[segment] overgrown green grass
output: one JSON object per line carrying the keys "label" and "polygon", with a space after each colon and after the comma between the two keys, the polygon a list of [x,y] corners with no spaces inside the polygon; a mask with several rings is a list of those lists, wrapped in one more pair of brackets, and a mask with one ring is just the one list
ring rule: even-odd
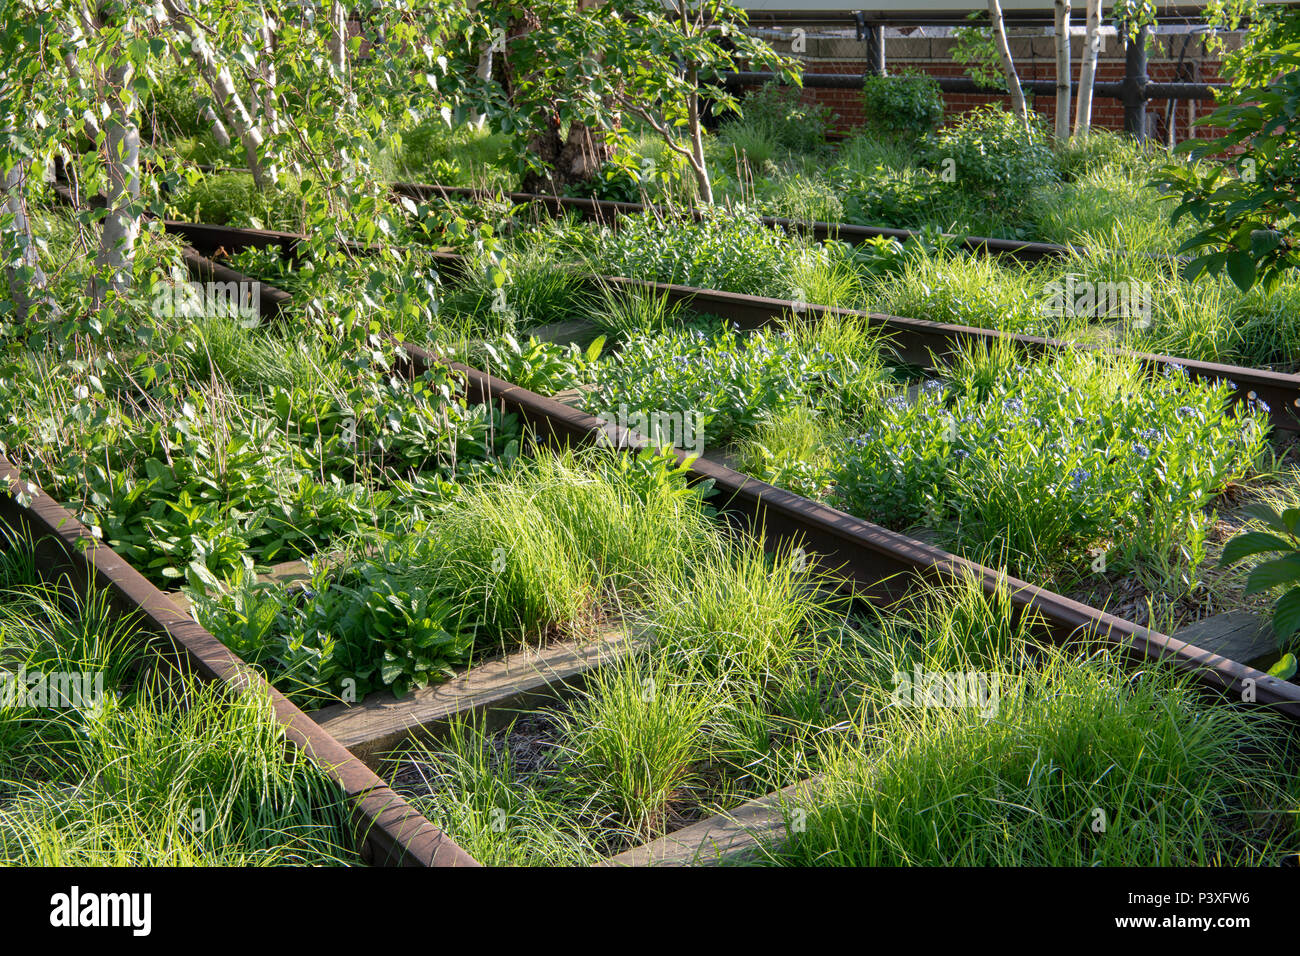
{"label": "overgrown green grass", "polygon": [[0,859],[16,866],[313,865],[357,863],[348,846],[348,816],[342,793],[305,758],[289,750],[268,700],[245,695],[235,699],[212,686],[150,670],[148,640],[122,619],[103,593],[78,594],[35,582],[30,545],[3,528],[7,549],[0,591],[0,651],[8,669],[28,675],[87,674],[102,681],[103,695],[73,696],[66,707],[7,697],[0,709]]}
{"label": "overgrown green grass", "polygon": [[[473,721],[457,722],[447,736],[406,747],[398,756],[424,810],[485,862],[516,864],[585,864],[749,798],[806,780],[786,809],[792,840],[767,852],[764,862],[791,865],[1205,865],[1274,863],[1297,845],[1295,791],[1288,768],[1294,758],[1278,718],[1262,710],[1232,708],[1208,699],[1171,666],[1149,665],[1137,672],[1103,648],[1078,645],[1063,649],[1038,643],[1038,619],[1017,612],[1006,587],[988,593],[973,579],[921,590],[899,605],[874,609],[848,629],[838,607],[781,582],[801,579],[788,561],[745,560],[726,566],[710,565],[693,579],[690,599],[674,593],[678,618],[660,621],[646,654],[600,669],[576,700],[525,714],[507,731],[491,733]],[[984,678],[982,696],[937,703],[910,695],[909,679],[959,673]]]}
{"label": "overgrown green grass", "polygon": [[198,619],[244,659],[267,667],[276,683],[297,699],[310,701],[351,690],[360,695],[384,686],[399,692],[440,680],[473,658],[531,643],[589,637],[643,607],[652,582],[663,576],[676,581],[710,546],[709,523],[694,492],[682,487],[681,478],[662,458],[567,454],[516,461],[513,467],[451,485],[405,485],[404,500],[415,516],[384,541],[369,537],[379,552],[353,556],[333,570],[322,569],[305,595],[244,579],[224,593],[195,596]]}
{"label": "overgrown green grass", "polygon": [[1040,650],[1032,668],[1008,671],[1002,658],[996,712],[992,717],[974,707],[886,706],[875,723],[860,723],[828,748],[824,775],[789,805],[789,825],[798,820],[792,839],[768,858],[786,865],[1084,866],[1103,865],[1272,865],[1296,846],[1296,801],[1277,717],[1208,701],[1171,668],[1153,665],[1134,675],[1105,650]]}
{"label": "overgrown green grass", "polygon": [[431,819],[442,821],[461,843],[486,862],[588,862],[654,836],[700,815],[794,781],[807,772],[813,739],[849,715],[849,701],[860,694],[846,685],[867,671],[861,639],[846,616],[847,605],[822,587],[833,584],[799,552],[766,556],[757,542],[733,538],[706,518],[698,503],[688,504],[705,524],[661,514],[660,523],[688,528],[667,567],[644,575],[641,599],[622,603],[622,628],[648,642],[644,649],[598,669],[572,702],[522,717],[506,732],[489,733],[473,721],[458,722],[446,737],[416,742],[397,756],[401,766],[418,768],[425,782],[414,798]]}

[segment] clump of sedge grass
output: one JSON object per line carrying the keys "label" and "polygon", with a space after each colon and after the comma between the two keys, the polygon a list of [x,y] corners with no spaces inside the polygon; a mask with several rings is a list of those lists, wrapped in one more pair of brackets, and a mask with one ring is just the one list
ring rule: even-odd
{"label": "clump of sedge grass", "polygon": [[0,861],[18,866],[352,864],[344,795],[307,758],[289,751],[269,699],[252,694],[233,697],[216,685],[203,685],[181,675],[146,672],[148,640],[120,618],[105,595],[43,585],[31,575],[10,581],[0,596],[0,650],[9,668],[30,674],[90,676],[90,694],[73,694],[58,707],[14,698],[0,707]]}
{"label": "clump of sedge grass", "polygon": [[[1294,837],[1294,801],[1286,768],[1291,757],[1275,714],[1231,707],[1203,697],[1189,676],[1161,663],[1135,671],[1111,648],[1081,642],[1063,647],[1044,645],[1036,616],[1019,614],[1005,585],[988,594],[974,577],[919,591],[903,605],[876,613],[878,682],[844,734],[825,740],[824,771],[786,807],[791,839],[769,853],[768,861],[794,865],[1213,865],[1274,862]],[[926,675],[982,681],[983,694],[953,699],[920,697],[912,692]]]}

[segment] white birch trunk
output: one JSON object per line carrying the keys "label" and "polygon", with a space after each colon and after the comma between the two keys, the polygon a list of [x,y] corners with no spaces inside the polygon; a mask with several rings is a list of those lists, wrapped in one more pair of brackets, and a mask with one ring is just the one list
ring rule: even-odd
{"label": "white birch trunk", "polygon": [[260,5],[259,34],[260,45],[259,58],[259,69],[263,90],[260,98],[263,126],[270,133],[275,133],[278,127],[278,115],[276,97],[277,76],[275,62],[275,32],[276,26],[264,6]]}
{"label": "white birch trunk", "polygon": [[[6,272],[15,318],[20,326],[28,321],[33,303],[41,300],[53,308],[54,303],[47,293],[47,280],[40,266],[27,209],[26,192],[26,170],[19,157],[13,157],[16,161],[13,167],[5,171],[0,183],[3,194],[0,212],[9,217],[5,230],[6,234],[5,247],[16,246],[19,254],[6,265]],[[5,118],[5,133],[13,133],[16,127],[14,118],[12,113]]]}
{"label": "white birch trunk", "polygon": [[1086,136],[1090,130],[1093,90],[1101,39],[1100,35],[1101,19],[1101,0],[1087,0],[1087,20],[1080,74],[1078,97],[1076,105],[1074,136]]}
{"label": "white birch trunk", "polygon": [[[65,68],[68,73],[70,81],[75,88],[83,94],[88,91],[81,74],[76,50],[69,50],[63,57]],[[98,145],[101,130],[97,119],[90,110],[82,117],[85,131],[90,140]]]}
{"label": "white birch trunk", "polygon": [[250,116],[234,84],[230,71],[224,64],[220,64],[200,31],[190,31],[183,19],[185,8],[183,0],[170,0],[164,4],[171,23],[181,36],[189,40],[190,51],[198,61],[200,72],[217,102],[225,114],[226,120],[243,146],[247,164],[255,182],[259,187],[268,185],[272,180],[258,153],[264,141],[260,130]]}
{"label": "white birch trunk", "polygon": [[139,211],[131,208],[139,196],[139,135],[136,97],[130,86],[133,68],[124,51],[119,49],[118,55],[124,59],[110,68],[104,79],[104,94],[109,113],[104,125],[105,136],[104,155],[106,178],[106,216],[103,222],[100,245],[96,260],[96,274],[91,281],[91,295],[96,309],[102,302],[110,288],[124,294],[132,284],[135,245],[139,229]]}
{"label": "white birch trunk", "polygon": [[[206,122],[210,124],[214,139],[222,148],[230,147],[231,139],[224,123],[210,103],[204,105],[199,115]],[[173,44],[169,44],[173,59],[182,70],[187,69],[187,63],[177,46]]]}
{"label": "white birch trunk", "polygon": [[[476,70],[476,77],[485,83],[490,79],[493,65],[493,40],[480,55]],[[474,113],[470,119],[471,124],[480,129],[486,124],[486,113]]]}
{"label": "white birch trunk", "polygon": [[331,19],[333,35],[331,45],[331,57],[334,68],[340,77],[346,79],[347,73],[347,55],[348,21],[347,8],[338,0],[334,0],[331,7]]}
{"label": "white birch trunk", "polygon": [[1028,137],[1029,127],[1026,104],[1013,59],[1010,50],[1005,28],[1005,24],[999,0],[988,0],[988,8],[993,27],[995,39],[1012,104],[1014,114],[1021,119]]}
{"label": "white birch trunk", "polygon": [[1056,89],[1055,136],[1058,142],[1064,142],[1070,137],[1071,123],[1071,59],[1070,38],[1071,0],[1054,0],[1056,46]]}

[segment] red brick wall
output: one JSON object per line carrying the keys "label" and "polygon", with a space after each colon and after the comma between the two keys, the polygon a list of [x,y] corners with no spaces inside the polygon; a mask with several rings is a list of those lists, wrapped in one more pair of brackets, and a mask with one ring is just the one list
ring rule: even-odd
{"label": "red brick wall", "polygon": [[[836,115],[835,128],[848,132],[860,127],[864,120],[861,91],[854,89],[805,88],[802,92],[803,99],[829,107]],[[1187,79],[1187,65],[1195,64],[1193,76],[1197,82],[1219,82],[1220,61],[1204,57],[1185,61],[1181,78],[1178,60],[1151,55],[1148,65],[1148,75],[1152,82]],[[964,67],[949,58],[888,57],[890,45],[887,41],[887,70],[911,69],[937,76],[964,76]],[[944,93],[948,119],[983,105],[998,101],[1009,107],[1009,98],[1004,94]],[[1094,126],[1119,131],[1124,128],[1123,105],[1117,98],[1097,96],[1093,100],[1092,121]],[[1036,56],[1016,60],[1017,71],[1023,80],[1055,80],[1055,62],[1051,57]],[[1194,130],[1189,125],[1189,104],[1186,100],[1177,102],[1173,119],[1176,138],[1178,142],[1191,137],[1206,138],[1216,132],[1202,127]],[[864,73],[865,60],[819,60],[805,63],[805,73]],[[1123,58],[1113,54],[1099,60],[1096,79],[1107,82],[1123,80],[1125,69]],[[1152,99],[1147,105],[1153,135],[1163,140],[1167,135],[1166,112],[1168,101]],[[1054,115],[1056,96],[1028,94],[1034,109],[1045,117],[1050,128]],[[1212,109],[1212,101],[1203,100],[1195,102],[1194,113],[1197,118]],[[1072,80],[1077,80],[1078,56],[1071,63]]]}

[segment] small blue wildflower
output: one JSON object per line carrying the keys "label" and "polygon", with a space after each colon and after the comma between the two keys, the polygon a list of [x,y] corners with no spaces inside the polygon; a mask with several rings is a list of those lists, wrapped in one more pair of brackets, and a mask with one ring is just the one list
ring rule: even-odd
{"label": "small blue wildflower", "polygon": [[896,411],[901,411],[906,410],[909,406],[906,398],[902,396],[893,396],[885,400],[885,404],[890,408]]}
{"label": "small blue wildflower", "polygon": [[1132,452],[1145,461],[1150,455],[1150,450],[1144,445],[1139,443],[1132,446]]}
{"label": "small blue wildflower", "polygon": [[1090,472],[1081,468],[1076,468],[1070,473],[1070,478],[1073,488],[1077,490],[1082,487],[1085,482],[1090,478]]}
{"label": "small blue wildflower", "polygon": [[1138,436],[1146,441],[1151,442],[1159,440],[1161,437],[1161,433],[1159,429],[1153,428],[1148,428],[1140,431]]}
{"label": "small blue wildflower", "polygon": [[1176,413],[1179,419],[1184,419],[1195,414],[1195,409],[1189,406],[1180,406]]}

